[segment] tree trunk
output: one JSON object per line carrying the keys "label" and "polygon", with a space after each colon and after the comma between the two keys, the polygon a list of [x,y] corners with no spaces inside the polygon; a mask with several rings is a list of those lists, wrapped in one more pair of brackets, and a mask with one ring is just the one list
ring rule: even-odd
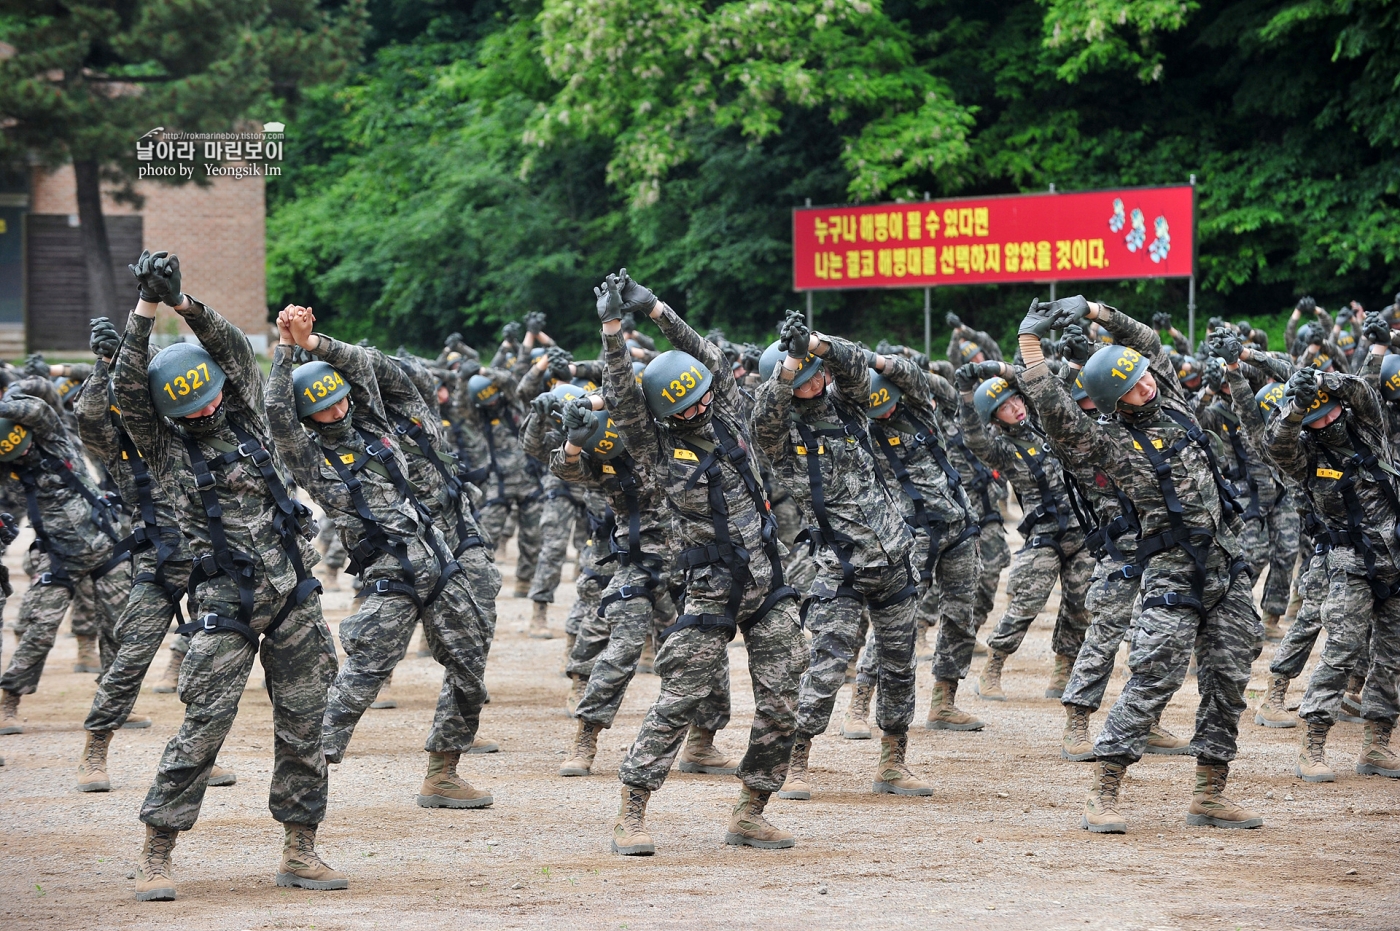
{"label": "tree trunk", "polygon": [[74,160],[74,166],[82,245],[87,272],[89,304],[93,316],[108,316],[118,320],[120,311],[111,253],[102,208],[98,162],[91,160]]}

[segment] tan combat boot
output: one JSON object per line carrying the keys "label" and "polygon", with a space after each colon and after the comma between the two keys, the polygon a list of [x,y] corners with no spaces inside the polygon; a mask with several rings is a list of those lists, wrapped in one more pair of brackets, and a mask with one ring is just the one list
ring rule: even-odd
{"label": "tan combat boot", "polygon": [[1006,701],[1006,697],[1001,684],[1001,677],[1004,664],[1009,655],[996,650],[990,650],[988,658],[983,670],[974,682],[974,690],[977,695],[984,700],[993,701]]}
{"label": "tan combat boot", "polygon": [[871,701],[875,688],[873,684],[864,684],[857,682],[853,690],[851,700],[842,721],[842,736],[847,739],[862,740],[872,738],[872,732],[868,721]]}
{"label": "tan combat boot", "polygon": [[428,772],[415,800],[420,807],[431,808],[469,809],[491,806],[494,798],[487,792],[474,789],[468,782],[459,776],[456,770],[461,753],[455,751],[449,752],[429,752]]}
{"label": "tan combat boot", "polygon": [[390,693],[393,678],[392,674],[383,682],[375,698],[371,703],[369,707],[375,710],[384,710],[397,708],[397,701],[392,697]]}
{"label": "tan combat boot", "polygon": [[172,874],[171,856],[179,832],[163,830],[146,824],[146,836],[137,863],[135,897],[137,901],[173,901],[176,897],[176,889]]}
{"label": "tan combat boot", "polygon": [[571,718],[576,718],[578,706],[586,692],[588,680],[581,676],[572,676],[570,690],[566,698],[566,713]]}
{"label": "tan combat boot", "polygon": [[1223,796],[1228,774],[1228,764],[1221,763],[1210,765],[1196,765],[1196,786],[1186,819],[1187,825],[1225,828],[1250,829],[1262,827],[1264,822],[1262,817]]}
{"label": "tan combat boot", "polygon": [[1339,721],[1350,723],[1365,723],[1365,719],[1361,717],[1361,694],[1365,681],[1365,676],[1351,675],[1348,681],[1337,717]]}
{"label": "tan combat boot", "polygon": [[207,782],[207,786],[212,787],[224,787],[236,785],[237,778],[235,773],[222,767],[216,762],[212,767]]}
{"label": "tan combat boot", "polygon": [[180,670],[184,659],[185,653],[171,650],[171,655],[160,680],[153,688],[154,692],[160,694],[174,694],[178,688]]}
{"label": "tan combat boot", "polygon": [[881,754],[876,776],[872,784],[872,792],[876,794],[889,794],[905,796],[928,796],[933,794],[932,786],[914,776],[906,765],[908,734],[885,734],[881,739]]}
{"label": "tan combat boot", "polygon": [[987,656],[989,651],[985,643],[980,640],[975,640],[974,645],[973,656]]}
{"label": "tan combat boot", "polygon": [[959,708],[954,704],[958,686],[958,680],[936,680],[932,691],[930,705],[924,726],[928,729],[938,730],[942,729],[958,731],[978,731],[986,727],[984,722]]}
{"label": "tan combat boot", "polygon": [[1278,642],[1284,638],[1285,631],[1280,625],[1280,619],[1278,615],[1274,614],[1265,614],[1263,618],[1263,624],[1264,636],[1267,641]]}
{"label": "tan combat boot", "polygon": [[535,602],[528,635],[533,639],[553,639],[554,635],[548,628],[548,602]]}
{"label": "tan combat boot", "polygon": [[586,776],[591,775],[591,768],[596,756],[598,738],[603,726],[579,719],[575,742],[571,756],[560,766],[559,775],[565,777]]}
{"label": "tan combat boot", "polygon": [[573,648],[574,648],[577,638],[576,634],[570,633],[566,630],[565,637],[566,642],[560,669],[560,676],[569,677],[568,668]]}
{"label": "tan combat boot", "polygon": [[284,845],[281,862],[276,877],[276,886],[301,888],[312,890],[338,890],[348,888],[348,879],[344,874],[329,867],[316,852],[315,845],[317,826],[287,822],[284,826]]}
{"label": "tan combat boot", "polygon": [[78,649],[77,654],[77,659],[73,668],[74,673],[102,673],[101,662],[98,650],[96,636],[88,635],[76,635]]}
{"label": "tan combat boot", "polygon": [[1074,658],[1056,654],[1053,671],[1045,693],[1045,698],[1063,698],[1064,691],[1068,684],[1073,665]]}
{"label": "tan combat boot", "polygon": [[514,597],[523,599],[528,597],[531,584],[531,580],[517,578],[515,582],[513,593]]}
{"label": "tan combat boot", "polygon": [[808,781],[808,762],[812,742],[810,738],[798,735],[795,739],[792,748],[787,776],[778,795],[779,799],[792,800],[810,800],[811,796],[810,785]]}
{"label": "tan combat boot", "polygon": [[691,724],[685,745],[679,757],[679,768],[682,773],[697,773],[715,775],[729,775],[737,773],[740,764],[714,745],[715,732]]}
{"label": "tan combat boot", "polygon": [[654,666],[656,655],[654,639],[651,635],[647,635],[644,640],[642,652],[638,662],[637,669],[637,674],[654,674]]}
{"label": "tan combat boot", "polygon": [[24,733],[18,714],[21,695],[5,689],[0,699],[0,735],[19,734]]}
{"label": "tan combat boot", "polygon": [[1092,741],[1089,734],[1089,721],[1091,713],[1090,708],[1073,705],[1064,705],[1067,717],[1062,740],[1061,757],[1066,760],[1077,762],[1092,761],[1096,759]]}
{"label": "tan combat boot", "polygon": [[473,755],[490,754],[499,752],[500,748],[498,743],[487,738],[482,737],[478,735],[474,739],[470,747],[465,753]]}
{"label": "tan combat boot", "polygon": [[763,817],[763,812],[771,796],[770,792],[756,791],[744,786],[741,790],[738,803],[734,807],[725,837],[725,843],[731,845],[745,845],[763,849],[781,849],[794,847],[796,841],[791,833],[776,828]]}
{"label": "tan combat boot", "polygon": [[1271,675],[1266,696],[1257,709],[1254,720],[1257,725],[1272,728],[1291,728],[1298,726],[1298,718],[1285,707],[1287,692],[1291,681],[1287,676]]}
{"label": "tan combat boot", "polygon": [[107,772],[107,755],[112,735],[112,731],[88,731],[86,737],[85,746],[79,768],[79,778],[75,789],[81,792],[110,792],[110,783]]}
{"label": "tan combat boot", "polygon": [[1308,783],[1335,782],[1335,773],[1326,763],[1325,746],[1330,725],[1319,719],[1306,719],[1307,726],[1294,771],[1296,775]]}
{"label": "tan combat boot", "polygon": [[1360,754],[1355,766],[1355,772],[1360,775],[1380,775],[1392,778],[1400,778],[1400,757],[1389,747],[1394,724],[1381,721],[1367,721],[1363,728],[1363,742]]}
{"label": "tan combat boot", "polygon": [[614,853],[625,856],[649,856],[655,854],[655,847],[645,828],[646,807],[651,793],[647,790],[623,785],[620,809],[614,825],[611,848]]}
{"label": "tan combat boot", "polygon": [[1166,730],[1158,720],[1151,727],[1145,753],[1160,755],[1183,755],[1188,753],[1190,748],[1190,741],[1176,736]]}
{"label": "tan combat boot", "polygon": [[1126,822],[1118,807],[1122,782],[1127,768],[1121,764],[1098,761],[1094,786],[1087,795],[1081,827],[1093,833],[1116,833],[1121,834],[1126,832]]}
{"label": "tan combat boot", "polygon": [[152,721],[149,716],[145,716],[129,715],[121,726],[121,729],[145,729],[151,727]]}

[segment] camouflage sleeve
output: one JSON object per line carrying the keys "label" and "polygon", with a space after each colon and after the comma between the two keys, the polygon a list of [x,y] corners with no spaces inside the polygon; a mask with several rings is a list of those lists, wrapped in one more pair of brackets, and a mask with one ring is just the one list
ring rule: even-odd
{"label": "camouflage sleeve", "polygon": [[1334,366],[1338,371],[1349,374],[1351,370],[1350,363],[1345,353],[1335,341],[1334,339],[1329,337],[1324,344],[1324,348],[1329,355]]}
{"label": "camouflage sleeve", "polygon": [[1133,348],[1151,360],[1162,353],[1162,345],[1160,337],[1154,329],[1137,321],[1120,311],[1107,305],[1100,305],[1102,309],[1096,321],[1113,336],[1115,343]]}
{"label": "camouflage sleeve", "polygon": [[1252,351],[1248,363],[1256,368],[1266,372],[1278,381],[1287,381],[1295,370],[1292,360],[1286,353],[1270,352],[1256,352]]}
{"label": "camouflage sleeve", "polygon": [[1044,429],[1067,461],[1082,464],[1113,462],[1120,455],[1113,443],[1085,412],[1074,402],[1062,381],[1044,363],[1028,367],[1021,375],[1022,388],[1035,405]]}
{"label": "camouflage sleeve", "polygon": [[1317,310],[1317,321],[1321,326],[1324,332],[1330,334],[1334,325],[1334,320],[1331,314],[1320,307]]}
{"label": "camouflage sleeve", "polygon": [[541,370],[536,364],[531,364],[525,373],[520,379],[517,386],[518,396],[527,402],[533,399],[545,390],[544,386],[547,375],[547,370]]}
{"label": "camouflage sleeve", "polygon": [[519,396],[517,389],[520,379],[513,371],[488,367],[482,369],[477,373],[486,377],[500,390],[505,393],[508,400],[516,401]]}
{"label": "camouflage sleeve", "polygon": [[831,373],[841,396],[848,400],[863,414],[868,410],[871,376],[863,353],[852,343],[844,339],[823,334],[819,337],[830,346],[822,362]]}
{"label": "camouflage sleeve", "polygon": [[991,469],[1008,470],[1015,461],[1015,452],[1010,443],[1001,438],[993,439],[984,427],[980,417],[970,400],[960,401],[959,410],[959,417],[965,443],[977,458]]}
{"label": "camouflage sleeve", "polygon": [[1302,415],[1290,403],[1285,406],[1283,414],[1272,417],[1265,430],[1265,447],[1275,464],[1288,476],[1300,484],[1308,479],[1307,459],[1301,448],[1300,437]]}
{"label": "camouflage sleeve", "polygon": [[789,417],[792,406],[792,383],[775,376],[761,383],[756,391],[752,425],[754,437],[760,448],[774,464],[786,461],[793,454],[789,428]]}
{"label": "camouflage sleeve", "polygon": [[[1358,373],[1375,391],[1380,391],[1381,387],[1380,380],[1381,365],[1385,354],[1378,354],[1367,352],[1364,363]],[[1358,353],[1362,350],[1358,349]]]}
{"label": "camouflage sleeve", "polygon": [[1339,395],[1359,422],[1382,434],[1387,433],[1387,425],[1380,395],[1367,382],[1365,378],[1358,376],[1333,373],[1324,373],[1322,382],[1324,387]]}
{"label": "camouflage sleeve", "polygon": [[552,424],[545,424],[532,408],[529,408],[521,427],[520,438],[522,447],[526,454],[542,462],[549,459],[551,450],[562,444],[562,436],[556,431],[549,429]]}
{"label": "camouflage sleeve", "polygon": [[660,315],[656,322],[675,348],[693,356],[702,362],[716,377],[717,383],[724,375],[733,383],[732,369],[722,351],[719,347],[705,339],[676,314],[670,306],[662,302]]}
{"label": "camouflage sleeve", "polygon": [[292,346],[278,345],[274,351],[273,363],[267,389],[267,417],[271,434],[279,457],[298,483],[314,493],[324,482],[318,463],[322,457],[297,417],[292,375],[294,367]]}
{"label": "camouflage sleeve", "polygon": [[960,344],[962,339],[955,330],[950,335],[945,357],[956,365],[961,364],[960,359]]}
{"label": "camouflage sleeve", "polygon": [[[380,394],[374,364],[367,348],[337,340],[317,332],[318,342],[316,348],[311,354],[322,359],[331,365],[344,377],[351,389],[351,396],[358,409],[383,420],[386,416],[384,403]],[[288,379],[291,370],[289,360]]]}
{"label": "camouflage sleeve", "polygon": [[1243,370],[1245,364],[1241,364],[1237,370],[1226,368],[1226,377],[1231,389],[1231,404],[1240,421],[1240,428],[1254,449],[1267,452],[1265,440],[1265,422]]}
{"label": "camouflage sleeve", "polygon": [[[883,375],[891,381],[915,407],[927,406],[934,393],[930,381],[913,362],[901,356],[886,356]],[[938,375],[930,376],[943,381]],[[955,392],[953,396],[955,405],[957,396]]]}
{"label": "camouflage sleeve", "polygon": [[[503,342],[493,355],[489,363],[489,367],[496,368],[504,368],[508,359],[513,352],[518,355],[517,351]],[[448,351],[444,350],[437,363],[439,365],[446,365],[445,357]]]}
{"label": "camouflage sleeve", "polygon": [[601,386],[603,378],[603,363],[598,360],[575,361],[576,378],[577,377]]}
{"label": "camouflage sleeve", "polygon": [[99,360],[90,373],[74,409],[82,442],[97,461],[103,464],[111,464],[120,458],[120,442],[115,424],[112,419],[107,389],[109,375],[107,362]]}
{"label": "camouflage sleeve", "polygon": [[59,417],[48,403],[42,399],[21,393],[15,393],[0,401],[0,416],[28,427],[39,439],[51,442],[66,442],[67,434]]}
{"label": "camouflage sleeve", "polygon": [[999,361],[1005,361],[1001,348],[995,339],[985,331],[972,331],[973,339],[982,350],[988,360]]}
{"label": "camouflage sleeve", "polygon": [[577,457],[573,463],[569,462],[561,445],[548,455],[549,468],[556,477],[569,484],[587,488],[601,488],[602,484],[592,470],[587,467],[582,456]]}
{"label": "camouflage sleeve", "polygon": [[86,363],[74,363],[64,365],[65,373],[66,377],[80,381],[86,381],[92,374],[95,369],[95,365]]}
{"label": "camouflage sleeve", "polygon": [[[442,443],[445,439],[440,416],[436,409],[428,403],[410,375],[401,368],[399,362],[375,348],[365,349],[370,360],[378,392],[387,412],[393,412],[420,423],[436,443]],[[415,361],[409,361],[410,366],[422,366]]]}
{"label": "camouflage sleeve", "polygon": [[604,395],[613,419],[618,426],[625,445],[635,460],[647,464],[656,463],[662,452],[643,393],[633,374],[630,357],[623,337],[619,334],[602,334],[604,369]]}
{"label": "camouflage sleeve", "polygon": [[950,410],[956,409],[960,399],[959,394],[955,386],[941,375],[934,373],[921,373],[927,382],[932,398],[936,404],[943,406]]}
{"label": "camouflage sleeve", "polygon": [[154,324],[153,319],[133,313],[129,315],[113,368],[113,386],[122,415],[123,425],[142,455],[155,468],[166,461],[165,453],[170,437],[154,407],[150,393],[147,372],[150,355],[149,337]]}
{"label": "camouflage sleeve", "polygon": [[224,390],[226,401],[231,394],[237,405],[259,425],[266,425],[263,376],[250,342],[242,331],[206,305],[193,298],[189,298],[199,311],[183,317],[200,342],[226,375]]}

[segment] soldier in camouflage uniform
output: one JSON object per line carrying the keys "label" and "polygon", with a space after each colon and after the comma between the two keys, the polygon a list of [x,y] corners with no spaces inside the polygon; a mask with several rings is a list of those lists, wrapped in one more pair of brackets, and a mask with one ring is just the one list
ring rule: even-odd
{"label": "soldier in camouflage uniform", "polygon": [[865,352],[844,339],[810,333],[801,315],[790,311],[780,340],[765,351],[760,370],[766,377],[758,389],[753,419],[754,435],[774,466],[775,474],[815,522],[807,531],[819,569],[803,611],[812,634],[811,660],[800,686],[797,734],[781,798],[810,799],[807,763],[813,739],[825,731],[848,664],[862,641],[859,631],[863,608],[868,608],[880,655],[877,720],[884,733],[873,791],[901,795],[929,795],[933,787],[913,776],[905,764],[909,725],[914,713],[914,614],[918,577],[909,566],[913,540],[896,499],[878,473],[867,430],[871,377]]}
{"label": "soldier in camouflage uniform", "polygon": [[[156,483],[123,425],[110,386],[110,365],[120,342],[117,330],[108,318],[93,320],[92,347],[99,358],[74,409],[87,451],[108,469],[122,498],[133,511],[137,532],[133,539],[135,569],[128,600],[112,631],[118,645],[112,662],[101,677],[84,726],[88,734],[79,767],[78,791],[110,791],[106,757],[114,730],[127,726],[143,680],[184,596],[191,568],[191,557],[165,490]],[[236,777],[216,763],[209,776],[208,785],[225,786],[234,784]]]}
{"label": "soldier in camouflage uniform", "polygon": [[[179,697],[186,706],[184,722],[167,745],[139,816],[148,829],[137,867],[137,898],[145,901],[175,898],[170,858],[178,833],[194,827],[216,756],[233,723],[255,657],[261,661],[272,706],[274,753],[269,808],[286,832],[277,883],[317,889],[345,888],[348,880],[321,861],[314,848],[316,830],[326,811],[327,779],[321,724],[337,663],[333,641],[321,613],[318,582],[307,573],[317,556],[305,536],[309,512],[289,499],[266,446],[269,436],[262,374],[247,336],[211,309],[181,292],[177,258],[146,253],[132,269],[140,285],[140,300],[130,316],[113,372],[113,384],[125,427],[157,481],[166,491],[197,567],[192,571],[190,597],[200,612],[180,677]],[[150,343],[158,300],[170,305],[185,319],[203,348],[176,343],[152,361]]]}
{"label": "soldier in camouflage uniform", "polygon": [[[793,846],[794,838],[765,821],[763,809],[786,775],[795,725],[798,676],[806,660],[794,591],[782,584],[781,553],[752,454],[743,401],[727,358],[646,289],[627,277],[625,271],[598,289],[598,309],[608,347],[607,388],[617,405],[613,417],[629,455],[653,472],[674,512],[681,549],[675,565],[685,595],[654,663],[662,688],[618,774],[623,784],[622,806],[614,828],[613,849],[618,853],[647,854],[655,851],[644,825],[646,800],[663,783],[702,698],[713,688],[737,627],[743,629],[756,705],[748,748],[737,775],[743,786],[725,837],[727,843],[771,848]],[[639,387],[630,371],[613,364],[620,340],[620,318],[625,311],[647,312],[677,349],[650,362]]]}
{"label": "soldier in camouflage uniform", "polygon": [[[428,754],[427,774],[416,800],[421,807],[476,808],[492,804],[491,794],[474,789],[455,772],[461,755],[471,749],[485,697],[483,678],[489,633],[495,624],[477,598],[493,605],[500,578],[485,555],[475,526],[452,523],[470,538],[461,540],[463,567],[435,523],[449,523],[439,501],[436,514],[423,504],[407,477],[407,458],[388,437],[395,432],[379,391],[379,378],[391,379],[398,369],[382,362],[377,374],[371,351],[311,331],[315,316],[305,308],[289,307],[278,317],[279,341],[268,385],[268,414],[274,440],[293,475],[335,521],[367,593],[359,610],[340,624],[340,636],[347,655],[326,700],[323,740],[327,761],[341,762],[355,726],[403,655],[421,617],[428,645],[447,670],[425,748]],[[319,360],[293,375],[293,342]],[[400,371],[399,399],[417,398],[417,390]]]}
{"label": "soldier in camouflage uniform", "polygon": [[[1117,804],[1125,768],[1142,756],[1153,724],[1184,681],[1193,649],[1199,657],[1201,702],[1190,750],[1197,758],[1196,785],[1186,823],[1240,828],[1261,827],[1263,819],[1222,796],[1234,754],[1250,666],[1261,650],[1262,633],[1238,539],[1229,487],[1220,478],[1209,439],[1193,418],[1171,362],[1154,331],[1112,308],[1075,297],[1048,304],[1033,302],[1017,337],[1027,368],[1020,378],[1057,449],[1097,466],[1136,504],[1141,528],[1133,574],[1140,576],[1142,611],[1133,630],[1129,663],[1132,675],[1110,712],[1093,749],[1098,760],[1095,784],[1087,799],[1082,825],[1095,833],[1123,833],[1127,826]],[[1073,401],[1063,382],[1044,363],[1040,341],[1054,326],[1083,325],[1092,318],[1117,344],[1090,357],[1080,376],[1101,417],[1093,420]]]}
{"label": "soldier in camouflage uniform", "polygon": [[[1357,773],[1400,777],[1400,758],[1388,745],[1400,708],[1395,689],[1400,666],[1400,551],[1395,531],[1400,514],[1400,489],[1380,398],[1362,377],[1302,370],[1291,377],[1279,412],[1266,427],[1266,443],[1275,462],[1299,484],[1325,525],[1332,545],[1327,560],[1329,586],[1321,617],[1329,636],[1298,713],[1308,724],[1294,774],[1311,783],[1336,779],[1325,758],[1325,740],[1336,718],[1350,677],[1370,637],[1370,663],[1361,697],[1361,717],[1365,720],[1362,750],[1355,765]],[[1370,351],[1382,355],[1387,348],[1378,342]]]}
{"label": "soldier in camouflage uniform", "polygon": [[[1045,433],[1033,422],[1017,374],[1005,363],[987,362],[960,367],[955,374],[962,397],[960,420],[968,447],[987,466],[1002,472],[1015,490],[1025,516],[1018,530],[1027,543],[1014,555],[1007,585],[1009,600],[1005,613],[988,642],[989,657],[973,688],[985,700],[1006,701],[1000,677],[1005,660],[1018,649],[1036,615],[1043,609],[1057,580],[1061,583],[1061,597],[1052,638],[1055,666],[1045,697],[1061,697],[1090,620],[1085,600],[1095,561],[1085,545],[1085,530],[1079,523],[1061,465],[1047,449]],[[983,402],[980,410],[974,407],[974,387]],[[996,433],[987,429],[995,418]]]}
{"label": "soldier in camouflage uniform", "polygon": [[102,670],[109,667],[117,651],[113,628],[125,605],[131,582],[130,551],[123,547],[122,518],[114,498],[99,493],[78,455],[56,410],[45,400],[23,392],[29,378],[8,389],[0,407],[0,483],[25,495],[29,519],[36,536],[31,548],[34,581],[25,593],[20,609],[22,633],[14,655],[0,680],[0,734],[22,733],[18,712],[21,696],[35,692],[58,628],[73,601],[75,584],[87,578],[94,587]]}

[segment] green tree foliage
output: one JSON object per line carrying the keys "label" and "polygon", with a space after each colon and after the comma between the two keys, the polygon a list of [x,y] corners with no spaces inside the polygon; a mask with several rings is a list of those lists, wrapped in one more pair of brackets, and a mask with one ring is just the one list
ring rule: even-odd
{"label": "green tree foliage", "polygon": [[[816,204],[963,195],[1177,183],[1198,177],[1199,315],[1265,320],[1310,292],[1329,307],[1353,298],[1375,308],[1397,287],[1400,111],[1400,6],[1383,0],[1090,0],[830,0],[704,4],[679,0],[503,0],[457,4],[385,0],[369,5],[373,53],[339,84],[310,94],[291,136],[286,177],[271,182],[269,302],[312,302],[344,332],[431,347],[451,328],[486,346],[500,323],[536,308],[551,313],[550,333],[578,348],[595,347],[591,286],[608,270],[624,265],[704,327],[723,326],[732,338],[766,339],[782,310],[804,300],[791,291],[791,210],[809,198]],[[922,343],[922,294],[909,291],[844,291],[815,296],[819,325],[856,336]],[[934,289],[935,320],[948,311],[1007,337],[1027,302],[1044,289],[1006,286]],[[1186,281],[1087,284],[1083,290],[1142,315],[1167,309],[1185,323]]]}

